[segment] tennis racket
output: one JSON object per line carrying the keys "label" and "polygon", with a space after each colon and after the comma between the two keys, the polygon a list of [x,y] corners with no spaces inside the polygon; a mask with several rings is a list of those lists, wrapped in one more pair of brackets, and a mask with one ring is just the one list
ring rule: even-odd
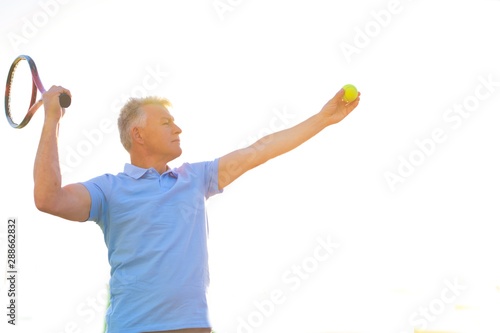
{"label": "tennis racket", "polygon": [[[43,103],[42,99],[37,101],[37,91],[41,91],[42,95],[46,91],[41,81],[35,64],[31,57],[24,55],[20,55],[15,59],[10,68],[7,79],[5,94],[5,110],[7,119],[10,125],[14,128],[20,129],[28,124],[34,114]],[[22,121],[18,125],[13,119],[13,111],[23,107],[21,103],[25,103],[27,99],[30,99],[27,113]],[[69,107],[71,103],[71,98],[67,93],[62,93],[59,97],[60,106],[63,108]],[[23,60],[27,62],[29,66],[29,70],[23,66],[18,66]],[[31,97],[29,97],[29,92],[28,85],[31,85]]]}

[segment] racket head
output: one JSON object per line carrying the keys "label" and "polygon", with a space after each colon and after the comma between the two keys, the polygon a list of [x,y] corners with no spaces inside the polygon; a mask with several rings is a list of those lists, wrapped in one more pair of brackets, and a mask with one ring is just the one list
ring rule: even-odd
{"label": "racket head", "polygon": [[[10,68],[7,78],[5,94],[5,109],[6,117],[10,125],[14,128],[24,128],[41,104],[41,101],[36,102],[37,96],[37,90],[40,90],[40,86],[38,86],[36,81],[40,81],[34,62],[30,57],[22,55],[15,59]],[[26,110],[26,106],[28,110],[23,120],[18,124],[13,120],[14,115],[21,114],[22,110]],[[29,66],[19,66],[22,61],[26,61]],[[29,99],[29,104],[25,103]]]}

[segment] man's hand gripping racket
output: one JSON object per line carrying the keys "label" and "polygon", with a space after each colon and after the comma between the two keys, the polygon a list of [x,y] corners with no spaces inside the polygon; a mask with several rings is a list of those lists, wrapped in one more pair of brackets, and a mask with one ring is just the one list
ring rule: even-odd
{"label": "man's hand gripping racket", "polygon": [[[46,91],[41,81],[34,61],[28,55],[21,55],[16,58],[12,64],[8,75],[5,94],[5,110],[7,119],[10,125],[14,128],[20,129],[28,124],[34,114],[43,103],[42,99],[36,101],[38,89],[43,95]],[[16,80],[19,75],[16,75],[19,63],[24,60],[29,64],[31,75],[31,98],[28,111],[21,123],[18,124],[12,120],[12,105],[14,100],[21,98],[16,95],[15,90],[21,90],[26,91],[27,87],[22,85],[22,83],[17,83]],[[71,102],[71,96],[64,92],[59,95],[59,103],[62,108],[66,108],[70,106]]]}

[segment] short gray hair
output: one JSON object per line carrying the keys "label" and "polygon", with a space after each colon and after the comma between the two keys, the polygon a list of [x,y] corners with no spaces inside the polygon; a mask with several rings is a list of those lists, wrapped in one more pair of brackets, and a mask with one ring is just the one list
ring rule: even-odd
{"label": "short gray hair", "polygon": [[118,120],[118,127],[120,135],[120,139],[122,144],[127,151],[130,151],[132,145],[131,130],[134,126],[145,126],[146,115],[142,107],[149,104],[158,105],[168,108],[171,107],[171,103],[168,99],[154,96],[148,96],[150,97],[136,98],[130,98],[126,104],[122,108]]}

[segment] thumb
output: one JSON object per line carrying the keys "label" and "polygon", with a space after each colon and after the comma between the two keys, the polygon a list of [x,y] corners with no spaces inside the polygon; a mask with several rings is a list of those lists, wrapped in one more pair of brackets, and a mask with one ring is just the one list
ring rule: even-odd
{"label": "thumb", "polygon": [[335,101],[339,101],[342,100],[343,96],[344,96],[345,92],[343,88],[341,88],[335,95],[333,98]]}

